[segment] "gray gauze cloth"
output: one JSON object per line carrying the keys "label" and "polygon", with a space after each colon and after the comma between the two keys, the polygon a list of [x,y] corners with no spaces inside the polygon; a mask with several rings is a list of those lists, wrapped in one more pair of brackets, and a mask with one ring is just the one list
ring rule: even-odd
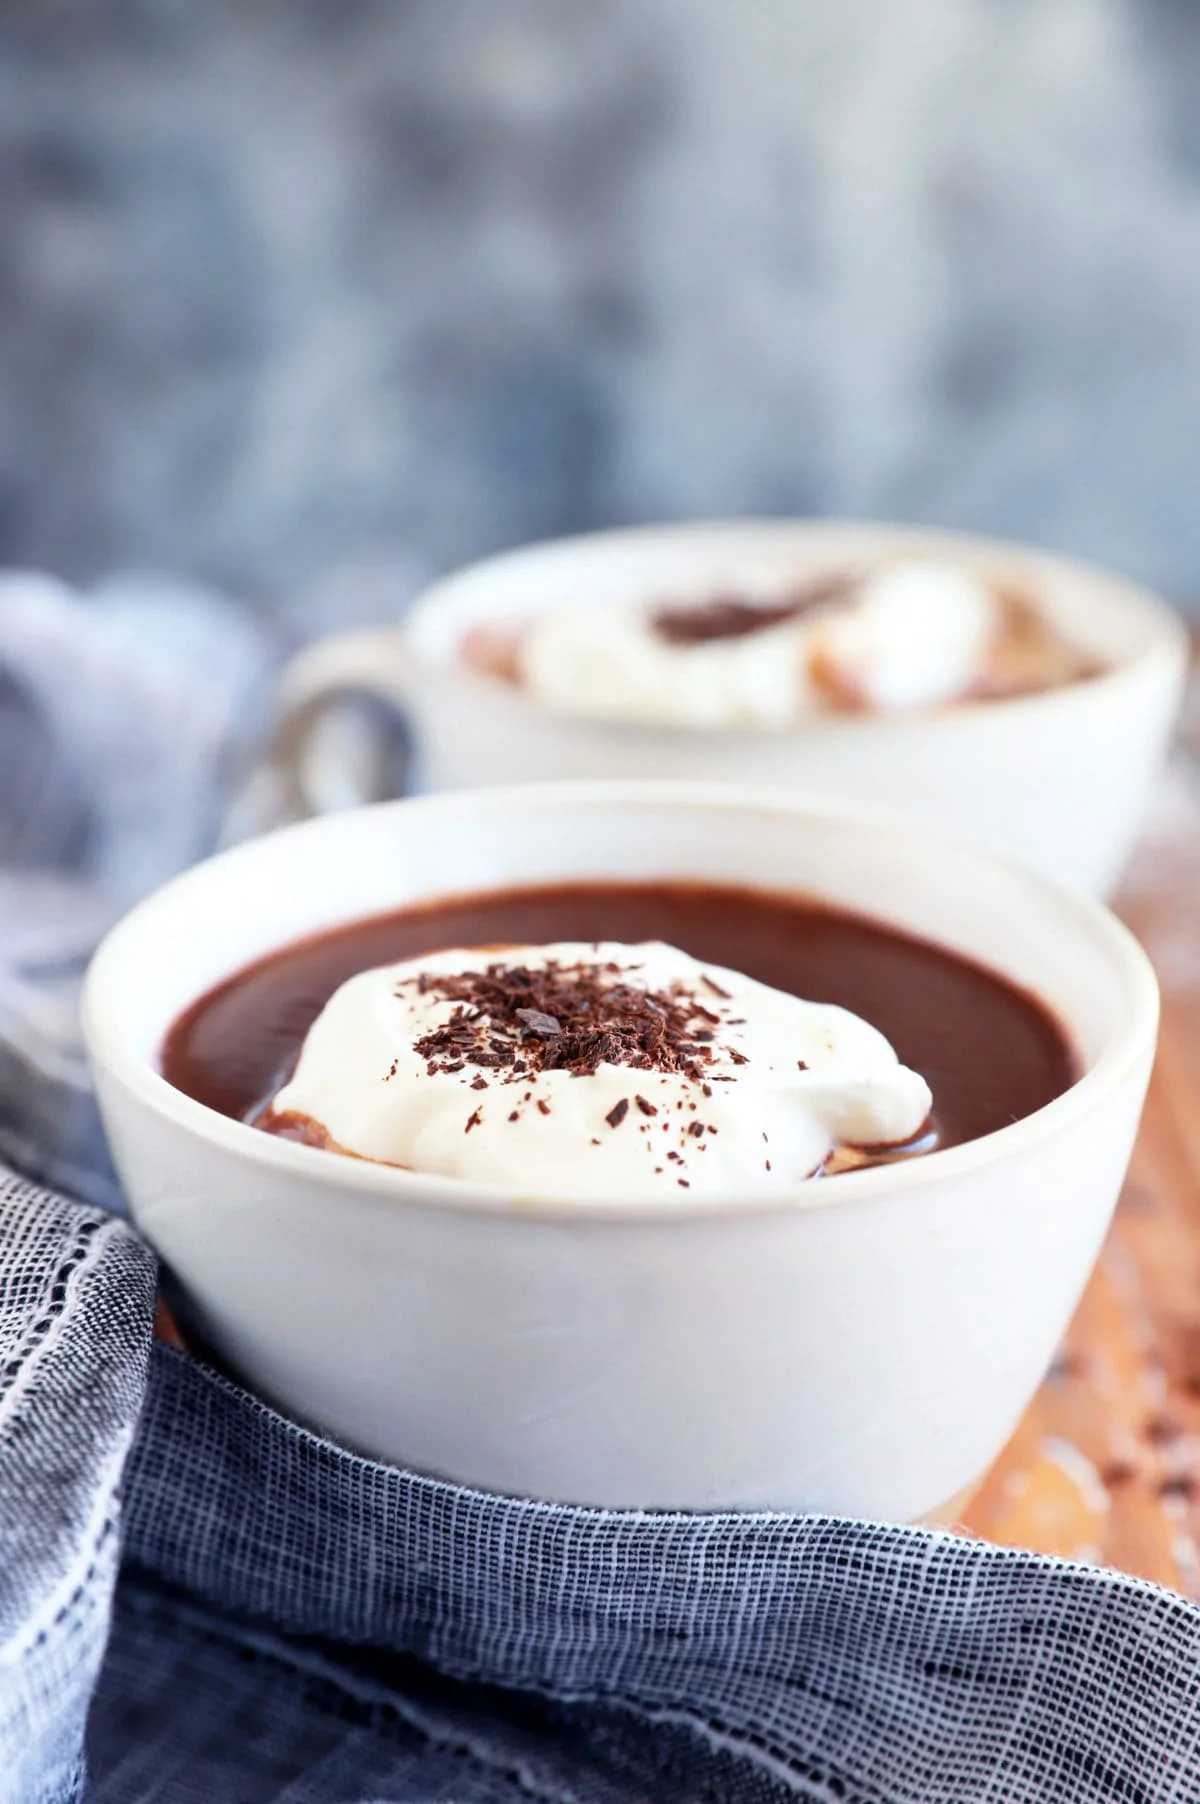
{"label": "gray gauze cloth", "polygon": [[0,917],[0,1116],[6,1160],[44,1180],[0,1173],[0,1800],[324,1804],[393,1800],[602,1804],[840,1800],[860,1804],[1192,1800],[1200,1798],[1200,1612],[1181,1597],[1125,1577],[914,1529],[781,1514],[680,1514],[592,1511],[488,1496],[361,1459],[277,1414],[201,1362],[151,1340],[155,1262],[128,1225],[102,1206],[118,1199],[98,1138],[72,1013],[75,985],[95,933],[134,895],[222,838],[261,728],[271,649],[217,602],[159,587],[77,599],[25,578],[0,600],[0,842],[6,861]]}

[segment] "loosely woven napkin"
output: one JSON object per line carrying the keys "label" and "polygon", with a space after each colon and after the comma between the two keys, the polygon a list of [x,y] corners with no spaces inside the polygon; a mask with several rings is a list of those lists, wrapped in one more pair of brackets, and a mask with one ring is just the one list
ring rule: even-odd
{"label": "loosely woven napkin", "polygon": [[384,1800],[603,1804],[844,1800],[851,1804],[1167,1803],[1200,1797],[1200,1612],[1180,1597],[1132,1579],[920,1530],[780,1514],[686,1515],[591,1511],[489,1497],[360,1459],[281,1417],[191,1356],[151,1340],[155,1263],[128,1225],[99,1205],[119,1200],[99,1143],[74,1027],[73,987],[94,934],[138,890],[231,832],[231,796],[243,785],[260,731],[272,650],[217,602],[159,587],[142,595],[138,632],[121,639],[122,609],[28,582],[14,611],[0,581],[0,840],[7,866],[0,891],[0,1129],[7,1160],[71,1188],[80,1202],[14,1175],[0,1175],[0,1801],[45,1804],[82,1796],[109,1804],[383,1804]]}
{"label": "loosely woven napkin", "polygon": [[205,591],[143,578],[113,582],[85,597],[42,575],[0,574],[0,1158],[73,1193],[119,1210],[120,1196],[104,1148],[78,1033],[77,993],[88,958],[102,932],[133,901],[219,844],[267,822],[272,804],[261,753],[279,648],[234,607]]}

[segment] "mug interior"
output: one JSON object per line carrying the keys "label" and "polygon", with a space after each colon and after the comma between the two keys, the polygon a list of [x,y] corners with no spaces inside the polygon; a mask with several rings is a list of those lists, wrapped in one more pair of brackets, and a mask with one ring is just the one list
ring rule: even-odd
{"label": "mug interior", "polygon": [[[85,1028],[92,1057],[159,1108],[199,1129],[240,1134],[249,1157],[324,1157],[308,1148],[273,1141],[218,1116],[168,1085],[158,1072],[159,1051],[171,1023],[201,994],[262,956],[304,936],[369,915],[445,897],[555,882],[690,879],[809,896],[925,938],[975,960],[1040,998],[1061,1022],[1076,1050],[1085,1076],[1064,1096],[1015,1126],[903,1167],[883,1167],[839,1177],[838,1196],[864,1185],[905,1181],[922,1165],[965,1160],[1059,1110],[1085,1106],[1084,1093],[1127,1069],[1156,1031],[1157,991],[1148,963],[1131,935],[1101,907],[935,833],[894,819],[849,810],[825,811],[766,792],[718,791],[695,785],[586,784],[445,795],[385,804],[306,822],[236,848],[192,869],[144,902],[115,927],[94,959],[85,994]],[[356,1163],[355,1181],[402,1189],[412,1174]]]}

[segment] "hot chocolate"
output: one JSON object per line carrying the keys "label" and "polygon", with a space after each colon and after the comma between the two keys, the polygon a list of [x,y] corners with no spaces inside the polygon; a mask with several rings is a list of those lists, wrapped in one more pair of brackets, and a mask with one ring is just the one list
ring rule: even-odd
{"label": "hot chocolate", "polygon": [[1033,1112],[1067,1089],[1078,1074],[1073,1052],[1049,1012],[1032,997],[950,951],[803,898],[689,883],[585,884],[460,897],[354,923],[276,952],[200,999],[173,1025],[162,1054],[168,1081],[221,1113],[354,1155],[451,1175],[595,1195],[781,1188],[804,1177],[972,1140]]}

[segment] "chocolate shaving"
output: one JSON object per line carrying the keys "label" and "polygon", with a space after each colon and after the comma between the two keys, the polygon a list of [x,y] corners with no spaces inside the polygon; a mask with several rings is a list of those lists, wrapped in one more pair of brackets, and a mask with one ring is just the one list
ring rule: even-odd
{"label": "chocolate shaving", "polygon": [[742,638],[790,621],[817,607],[840,599],[854,588],[859,578],[853,573],[841,572],[818,579],[777,602],[751,602],[736,596],[718,596],[688,607],[666,606],[653,613],[650,624],[663,643],[676,647],[690,647],[718,640]]}
{"label": "chocolate shaving", "polygon": [[704,1124],[697,1120],[688,1124],[687,1132],[691,1135],[697,1137],[702,1137],[705,1131]]}
{"label": "chocolate shaving", "polygon": [[559,1034],[562,1030],[560,1022],[553,1016],[533,1008],[516,1008],[513,1013],[529,1032],[542,1037],[548,1037]]}
{"label": "chocolate shaving", "polygon": [[623,1122],[629,1110],[629,1102],[627,1098],[621,1098],[606,1115],[605,1120],[611,1128],[615,1129]]}
{"label": "chocolate shaving", "polygon": [[481,1124],[482,1116],[480,1109],[477,1108],[469,1118],[464,1129],[464,1133],[468,1133],[475,1127]]}
{"label": "chocolate shaving", "polygon": [[639,1110],[645,1115],[649,1117],[654,1117],[659,1112],[658,1107],[639,1094],[635,1096],[634,1101]]}
{"label": "chocolate shaving", "polygon": [[542,1115],[547,1116],[551,1113],[550,1105],[543,1099],[538,1099],[536,1106]]}
{"label": "chocolate shaving", "polygon": [[699,1083],[712,1062],[711,1033],[704,1023],[715,1017],[680,986],[653,993],[626,981],[621,971],[592,965],[563,966],[553,961],[540,968],[494,964],[479,972],[425,973],[413,980],[422,994],[435,995],[455,1005],[448,1019],[414,1043],[430,1074],[468,1065],[492,1071],[499,1082],[517,1082],[543,1071],[564,1070],[575,1076],[592,1075],[602,1063],[682,1076]]}

